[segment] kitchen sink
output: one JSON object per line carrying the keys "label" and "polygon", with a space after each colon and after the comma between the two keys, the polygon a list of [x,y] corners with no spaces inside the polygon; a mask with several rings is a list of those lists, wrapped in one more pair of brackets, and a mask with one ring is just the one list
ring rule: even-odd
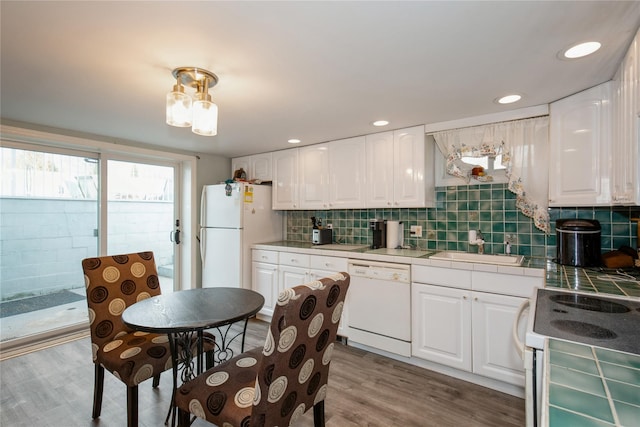
{"label": "kitchen sink", "polygon": [[317,249],[332,250],[343,250],[348,251],[352,250],[363,249],[367,247],[366,245],[359,245],[337,244],[324,244],[322,245],[313,245],[312,247]]}
{"label": "kitchen sink", "polygon": [[524,255],[496,255],[471,253],[456,251],[442,251],[430,256],[429,259],[440,260],[464,262],[513,266],[520,266],[524,259]]}

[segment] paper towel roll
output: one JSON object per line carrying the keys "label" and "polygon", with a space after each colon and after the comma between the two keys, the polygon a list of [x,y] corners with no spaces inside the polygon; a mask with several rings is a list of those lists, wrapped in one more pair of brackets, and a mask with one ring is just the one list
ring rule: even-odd
{"label": "paper towel roll", "polygon": [[387,236],[386,238],[387,248],[396,248],[399,244],[399,239],[400,221],[391,221],[387,220],[386,225]]}

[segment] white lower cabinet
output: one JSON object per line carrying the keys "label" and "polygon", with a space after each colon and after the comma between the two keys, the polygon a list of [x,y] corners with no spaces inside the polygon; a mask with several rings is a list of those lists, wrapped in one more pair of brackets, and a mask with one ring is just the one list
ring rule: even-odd
{"label": "white lower cabinet", "polygon": [[471,345],[471,291],[455,289],[440,286],[412,283],[412,290],[412,352],[414,356],[470,372],[472,368]]}
{"label": "white lower cabinet", "polygon": [[[479,292],[473,292],[473,298],[471,314],[472,321],[473,373],[496,379],[508,383],[520,386],[524,386],[524,370],[523,362],[518,353],[512,339],[512,328],[518,309],[524,298]],[[526,325],[526,321],[520,321],[521,326]]]}
{"label": "white lower cabinet", "polygon": [[309,280],[308,269],[304,268],[287,266],[282,266],[282,264],[279,268],[279,291],[296,286],[307,283]]}
{"label": "white lower cabinet", "polygon": [[252,261],[252,274],[253,290],[261,294],[265,299],[265,303],[260,313],[264,315],[272,316],[278,296],[278,265]]}
{"label": "white lower cabinet", "polygon": [[[347,272],[347,258],[302,254],[290,252],[283,252],[253,249],[252,256],[252,277],[253,289],[265,297],[265,305],[259,314],[270,317],[273,315],[279,293],[284,289],[297,286],[341,272]],[[348,294],[338,331],[340,336],[347,336],[347,329],[342,325],[347,325],[348,307]]]}
{"label": "white lower cabinet", "polygon": [[[535,277],[449,269],[438,267],[413,266],[412,274],[412,356],[518,386],[524,386],[524,365],[513,343],[512,329],[519,306],[528,296],[532,295],[534,287],[544,285],[542,277]],[[415,282],[428,280],[432,278],[438,285]],[[519,321],[523,329],[527,321]],[[518,334],[524,337],[524,329]],[[528,315],[526,310],[521,316]]]}
{"label": "white lower cabinet", "polygon": [[[316,280],[341,272],[347,272],[348,266],[348,262],[347,258],[323,256],[312,256],[310,258],[310,269],[309,276],[310,280]],[[348,318],[349,296],[349,292],[347,292],[347,297],[344,304],[338,331],[338,336],[348,337]]]}
{"label": "white lower cabinet", "polygon": [[263,315],[272,316],[275,305],[277,301],[278,293],[278,251],[252,250],[252,286],[253,290],[261,294],[265,299],[265,304],[259,313]]}

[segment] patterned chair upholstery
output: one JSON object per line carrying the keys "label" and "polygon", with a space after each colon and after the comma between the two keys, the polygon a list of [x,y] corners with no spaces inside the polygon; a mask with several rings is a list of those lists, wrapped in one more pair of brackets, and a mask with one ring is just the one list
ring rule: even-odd
{"label": "patterned chair upholstery", "polygon": [[[121,318],[123,311],[136,302],[154,296],[160,295],[161,291],[153,251],[83,259],[82,264],[85,280],[95,374],[93,413],[93,418],[99,417],[101,410],[105,368],[127,386],[127,411],[128,427],[137,426],[138,412],[138,384],[153,377],[153,388],[158,386],[161,372],[172,368],[172,359],[167,335],[137,332],[126,327]],[[205,348],[207,352],[207,367],[213,366],[213,337],[209,336]]]}
{"label": "patterned chair upholstery", "polygon": [[179,427],[190,426],[190,413],[222,427],[268,427],[293,425],[300,416],[313,406],[315,427],[324,426],[324,400],[326,396],[329,367],[346,294],[351,280],[347,273],[339,274],[285,290],[279,296],[264,347],[245,352],[207,371],[181,387],[176,395],[176,402],[179,412]]}

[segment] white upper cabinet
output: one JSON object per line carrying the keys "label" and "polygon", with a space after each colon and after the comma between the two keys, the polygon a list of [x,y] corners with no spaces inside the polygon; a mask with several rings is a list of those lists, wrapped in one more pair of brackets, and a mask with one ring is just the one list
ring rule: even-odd
{"label": "white upper cabinet", "polygon": [[233,158],[231,166],[231,177],[237,170],[242,169],[246,172],[248,180],[250,178],[251,160],[251,156],[242,156],[244,157]]}
{"label": "white upper cabinet", "polygon": [[640,161],[639,152],[640,140],[639,136],[640,118],[640,73],[638,69],[640,65],[640,39],[640,30],[632,42],[617,72],[613,82],[613,107],[614,111],[612,153],[612,204],[640,204]]}
{"label": "white upper cabinet", "polygon": [[329,209],[356,209],[365,207],[365,163],[366,159],[365,150],[365,137],[361,136],[337,141],[333,141],[329,143]]}
{"label": "white upper cabinet", "polygon": [[264,153],[260,154],[251,156],[252,163],[251,168],[251,179],[258,179],[262,181],[272,181],[272,153]]}
{"label": "white upper cabinet", "polygon": [[434,170],[434,146],[425,142],[424,125],[410,128],[366,136],[366,151],[367,155],[366,170],[366,208],[375,208],[394,207],[398,208],[419,207],[432,207],[435,203]]}
{"label": "white upper cabinet", "polygon": [[272,153],[263,153],[249,156],[245,156],[232,159],[232,173],[241,168],[246,172],[248,180],[272,181]]}
{"label": "white upper cabinet", "polygon": [[298,189],[298,148],[272,152],[273,168],[272,208],[275,209],[287,210],[299,208]]}
{"label": "white upper cabinet", "polygon": [[611,83],[606,83],[555,102],[550,105],[550,155],[549,178],[549,206],[584,206],[607,205],[611,203],[609,162],[611,149]]}
{"label": "white upper cabinet", "polygon": [[393,153],[393,132],[386,132],[366,136],[366,204],[367,208],[392,207],[393,200],[394,178]]}
{"label": "white upper cabinet", "polygon": [[323,143],[299,148],[299,153],[298,160],[300,189],[299,198],[299,207],[302,209],[329,209],[329,144]]}

